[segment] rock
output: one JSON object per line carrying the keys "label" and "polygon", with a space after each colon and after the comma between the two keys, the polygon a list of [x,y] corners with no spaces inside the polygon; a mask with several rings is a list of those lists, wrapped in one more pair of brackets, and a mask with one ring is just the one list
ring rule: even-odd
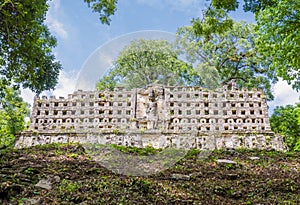
{"label": "rock", "polygon": [[53,183],[57,183],[61,181],[59,180],[61,180],[59,176],[55,175],[56,176],[49,176],[46,178],[41,179],[35,186],[38,187],[49,190],[52,189],[52,185]]}
{"label": "rock", "polygon": [[190,180],[190,176],[189,175],[177,174],[172,174],[171,177],[171,179],[180,180],[186,180],[186,181]]}
{"label": "rock", "polygon": [[250,160],[259,160],[261,158],[257,157],[249,157]]}
{"label": "rock", "polygon": [[218,158],[217,163],[224,164],[238,164],[234,161],[225,159],[219,159]]}
{"label": "rock", "polygon": [[52,189],[52,185],[51,187],[52,184],[50,180],[48,179],[42,179],[34,186],[49,190]]}
{"label": "rock", "polygon": [[27,205],[37,205],[41,204],[40,201],[41,203],[41,199],[39,198],[31,198],[27,200],[26,200],[24,204]]}
{"label": "rock", "polygon": [[193,177],[198,177],[203,175],[203,173],[201,172],[196,172],[192,173],[188,176]]}
{"label": "rock", "polygon": [[60,183],[60,177],[56,175],[56,176],[53,177],[54,182],[58,183],[59,181]]}

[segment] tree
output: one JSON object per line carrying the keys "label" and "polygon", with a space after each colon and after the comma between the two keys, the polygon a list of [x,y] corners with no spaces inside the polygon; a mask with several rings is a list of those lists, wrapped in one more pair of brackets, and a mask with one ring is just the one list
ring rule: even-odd
{"label": "tree", "polygon": [[13,145],[13,144],[15,140],[15,134],[23,130],[24,130],[26,122],[25,121],[25,117],[29,115],[29,111],[28,107],[29,105],[23,101],[23,100],[20,96],[20,91],[14,89],[9,87],[7,87],[4,92],[5,92],[5,97],[1,98],[0,105],[1,106],[0,113],[0,148],[1,148]]}
{"label": "tree", "polygon": [[[254,13],[256,18],[258,34],[256,41],[256,47],[258,52],[270,60],[269,69],[273,70],[279,78],[280,76],[290,84],[292,84],[294,89],[299,90],[300,88],[300,73],[299,75],[300,61],[298,55],[300,48],[300,35],[299,30],[300,20],[300,2],[297,0],[290,1],[286,0],[274,1],[276,0],[244,0],[244,11],[250,11]],[[209,36],[212,34],[219,34],[231,29],[233,24],[228,15],[229,12],[234,11],[238,8],[238,1],[234,0],[211,0],[209,6],[204,12],[203,18],[197,18],[192,20],[192,24],[195,33],[199,36],[201,35],[205,37]]]}
{"label": "tree", "polygon": [[286,143],[290,150],[293,150],[300,151],[300,103],[299,103],[295,105],[291,105],[276,107],[274,110],[274,112],[270,118],[270,123],[272,130],[276,133],[283,135]]}
{"label": "tree", "polygon": [[253,25],[247,24],[244,22],[233,22],[233,24],[231,28],[219,33],[213,33],[205,35],[199,35],[193,26],[187,26],[183,27],[178,30],[178,42],[179,46],[183,51],[190,63],[196,66],[196,70],[200,77],[200,81],[204,87],[214,88],[229,83],[232,79],[236,80],[238,87],[257,88],[263,89],[269,99],[274,99],[271,90],[271,82],[275,82],[277,79],[273,71],[268,71],[268,66],[270,63],[264,56],[260,56],[255,46],[256,33]]}
{"label": "tree", "polygon": [[21,85],[25,88],[29,88],[33,91],[39,93],[44,90],[52,89],[56,85],[58,76],[61,66],[58,62],[55,62],[55,58],[52,53],[52,49],[56,44],[56,40],[50,33],[44,22],[45,17],[48,7],[45,0],[5,0],[0,3],[0,92],[3,94],[6,87],[12,85],[18,87]]}
{"label": "tree", "polygon": [[[243,8],[245,12],[249,11],[254,13],[258,24],[257,28],[260,32],[258,36],[258,40],[256,45],[260,54],[265,56],[271,60],[270,68],[275,72],[278,77],[281,77],[290,84],[292,84],[294,89],[299,90],[300,88],[300,73],[299,75],[300,60],[298,56],[300,49],[300,36],[299,32],[300,16],[300,4],[299,0],[244,0]],[[204,10],[202,18],[196,18],[192,19],[192,26],[195,34],[199,36],[208,37],[212,34],[219,34],[227,31],[231,29],[233,25],[233,21],[228,16],[229,13],[235,11],[239,8],[239,1],[235,0],[206,0],[209,6]],[[115,13],[117,6],[117,1],[99,0],[99,2],[94,4],[97,9],[93,9],[99,12],[105,20],[108,20],[107,25],[110,21],[109,17]],[[96,0],[92,2],[97,2]]]}
{"label": "tree", "polygon": [[98,12],[100,16],[100,21],[104,24],[105,24],[109,25],[111,20],[110,17],[110,16],[114,15],[116,10],[117,10],[117,0],[84,0],[84,2],[88,3],[88,6],[91,7],[94,12]]}
{"label": "tree", "polygon": [[[11,86],[29,88],[38,94],[44,90],[53,89],[57,83],[59,72],[62,68],[60,63],[55,61],[55,57],[52,53],[52,49],[56,46],[56,39],[50,33],[47,27],[44,23],[46,13],[48,9],[47,0],[2,0],[0,3],[0,95],[4,96],[6,87]],[[84,0],[95,12],[99,12],[102,24],[109,24],[111,15],[115,14],[116,8],[117,0]]]}
{"label": "tree", "polygon": [[293,85],[296,90],[300,90],[300,60],[299,56],[300,48],[300,0],[280,0],[276,6],[277,7],[267,7],[256,14],[256,18],[258,26],[258,37],[257,41],[260,52],[266,56],[271,58],[271,62],[270,69],[276,71],[277,75],[287,81],[288,83]]}
{"label": "tree", "polygon": [[129,88],[144,87],[150,84],[179,85],[193,83],[197,82],[197,78],[198,78],[191,65],[188,64],[178,58],[178,52],[174,50],[173,45],[163,40],[145,40],[141,39],[133,41],[121,51],[115,62],[113,67],[106,76],[99,80],[96,86],[97,90],[112,89],[117,85],[124,86]]}

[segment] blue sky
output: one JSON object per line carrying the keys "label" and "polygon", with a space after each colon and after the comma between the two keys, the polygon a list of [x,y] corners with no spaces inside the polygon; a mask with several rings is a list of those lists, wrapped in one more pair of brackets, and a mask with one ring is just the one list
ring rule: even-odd
{"label": "blue sky", "polygon": [[[46,22],[54,36],[56,36],[58,45],[54,50],[56,57],[63,65],[63,70],[60,75],[59,84],[52,93],[57,96],[64,96],[74,91],[77,77],[80,70],[90,55],[99,47],[115,38],[128,33],[144,30],[157,30],[175,33],[177,28],[190,24],[191,19],[200,16],[205,5],[206,1],[196,0],[119,0],[117,13],[112,18],[111,26],[101,24],[97,13],[93,13],[83,0],[53,0],[49,2],[50,7],[47,15]],[[274,86],[274,91],[276,98],[269,106],[293,103],[299,100],[299,93],[295,92],[283,82],[278,82],[280,83]],[[254,22],[254,18],[252,13],[245,13],[241,11],[232,13],[234,20],[245,20],[248,22]],[[24,91],[23,96],[27,101],[31,102],[34,94],[28,91]]]}
{"label": "blue sky", "polygon": [[[200,15],[205,5],[205,1],[193,0],[119,0],[118,9],[116,13],[112,18],[111,26],[101,25],[97,13],[93,13],[82,0],[52,0],[47,18],[47,22],[53,34],[57,37],[58,45],[56,49],[57,57],[63,64],[65,71],[74,70],[78,70],[90,54],[98,47],[110,40],[124,34],[136,31],[145,30],[160,30],[175,33],[177,28],[190,24],[191,19]],[[250,13],[244,13],[240,19],[253,21],[253,15]],[[199,2],[203,2],[201,5]]]}

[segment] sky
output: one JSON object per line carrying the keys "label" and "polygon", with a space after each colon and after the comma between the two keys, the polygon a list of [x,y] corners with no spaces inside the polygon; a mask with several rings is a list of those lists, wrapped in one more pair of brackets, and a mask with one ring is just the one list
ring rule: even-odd
{"label": "sky", "polygon": [[[63,69],[59,77],[59,82],[54,91],[43,93],[47,95],[66,96],[77,88],[78,80],[79,76],[85,73],[92,55],[96,52],[100,50],[108,52],[106,45],[117,45],[127,36],[134,37],[130,34],[135,34],[145,30],[152,31],[162,32],[164,36],[173,35],[179,27],[190,25],[190,22],[193,18],[200,17],[207,1],[195,0],[119,0],[116,13],[112,18],[110,26],[101,24],[97,13],[93,13],[92,11],[83,0],[53,0],[49,2],[49,10],[46,17],[46,22],[51,32],[57,39],[57,46],[54,50],[55,57],[61,62]],[[269,103],[271,110],[276,106],[289,104],[293,104],[299,101],[300,92],[295,92],[284,81],[280,81],[273,87],[275,100]],[[254,22],[254,17],[252,13],[246,13],[241,10],[230,15],[237,21],[244,20],[250,23]],[[22,96],[27,102],[32,103],[34,93],[24,89]],[[95,74],[97,77],[102,69],[107,69],[105,64],[99,63],[99,73]],[[106,56],[102,55],[101,60]]]}

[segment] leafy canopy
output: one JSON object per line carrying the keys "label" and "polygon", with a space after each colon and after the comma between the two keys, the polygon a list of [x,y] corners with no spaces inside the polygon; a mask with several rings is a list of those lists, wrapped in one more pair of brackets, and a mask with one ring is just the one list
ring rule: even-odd
{"label": "leafy canopy", "polygon": [[274,112],[270,118],[270,123],[271,127],[274,132],[282,135],[285,136],[285,141],[291,151],[292,150],[300,151],[300,103],[299,103],[295,105],[291,105],[276,107],[274,111]]}
{"label": "leafy canopy", "polygon": [[0,92],[3,96],[6,87],[11,85],[18,87],[21,85],[25,88],[29,88],[33,91],[39,93],[44,90],[52,89],[56,84],[61,65],[56,61],[52,51],[56,44],[56,40],[50,33],[48,29],[44,23],[45,17],[48,7],[45,0],[5,0],[0,2]]}
{"label": "leafy canopy", "polygon": [[116,10],[117,10],[117,0],[84,0],[84,2],[88,3],[88,6],[91,7],[94,12],[98,12],[100,16],[100,21],[104,24],[105,24],[109,25],[111,20],[110,17],[110,16],[114,15]]}
{"label": "leafy canopy", "polygon": [[[47,27],[44,23],[46,13],[48,9],[47,0],[2,0],[0,3],[0,93],[3,97],[5,88],[9,86],[29,88],[38,94],[44,90],[53,89],[57,83],[59,71],[61,70],[61,64],[55,60],[55,56],[52,54],[52,50],[56,45],[56,39],[50,33]],[[110,16],[114,14],[116,10],[117,0],[84,0],[93,11],[100,13],[100,19],[103,24],[110,24]]]}
{"label": "leafy canopy", "polygon": [[[300,88],[300,74],[299,70],[300,66],[300,61],[298,55],[300,48],[300,35],[299,31],[300,21],[300,0],[282,0],[278,1],[274,0],[244,0],[244,11],[250,11],[254,13],[257,23],[257,28],[256,47],[258,52],[268,58],[271,63],[268,68],[275,72],[277,76],[282,78],[292,85],[294,89],[299,90]],[[228,16],[229,12],[234,11],[238,8],[239,2],[235,0],[211,0],[207,9],[205,10],[202,18],[198,18],[191,20],[195,35],[207,37],[213,34],[218,34],[231,30],[233,23]]]}
{"label": "leafy canopy", "polygon": [[26,124],[25,119],[25,117],[29,115],[29,111],[28,107],[29,105],[23,101],[23,100],[20,96],[20,91],[8,87],[4,90],[5,94],[5,97],[1,98],[0,103],[1,108],[0,111],[0,148],[10,146],[14,143],[15,139],[15,134],[23,130],[24,130]]}
{"label": "leafy canopy", "polygon": [[173,45],[163,40],[147,40],[142,39],[133,41],[121,51],[112,68],[107,75],[100,79],[96,86],[98,90],[113,89],[116,85],[130,88],[144,87],[150,84],[179,85],[186,84],[197,81],[197,76],[192,67],[188,64],[178,58],[178,52],[174,49]]}
{"label": "leafy canopy", "polygon": [[289,83],[293,85],[296,90],[300,90],[300,59],[299,55],[300,49],[300,0],[280,0],[276,6],[277,7],[267,7],[263,10],[257,13],[256,18],[258,26],[258,37],[257,41],[260,52],[267,57],[271,59],[272,63],[269,68],[277,72],[277,75],[281,77]]}
{"label": "leafy canopy", "polygon": [[179,36],[177,40],[179,46],[188,61],[194,65],[197,73],[198,73],[202,87],[215,88],[228,83],[232,80],[236,80],[238,87],[257,88],[263,89],[267,95],[268,99],[274,99],[271,90],[271,82],[276,82],[277,79],[273,71],[268,70],[268,66],[270,63],[265,57],[259,54],[255,46],[255,39],[257,36],[253,25],[242,22],[236,22],[232,21],[232,26],[223,32],[204,35],[198,35],[197,30],[194,26],[186,26],[178,29],[178,34]]}

